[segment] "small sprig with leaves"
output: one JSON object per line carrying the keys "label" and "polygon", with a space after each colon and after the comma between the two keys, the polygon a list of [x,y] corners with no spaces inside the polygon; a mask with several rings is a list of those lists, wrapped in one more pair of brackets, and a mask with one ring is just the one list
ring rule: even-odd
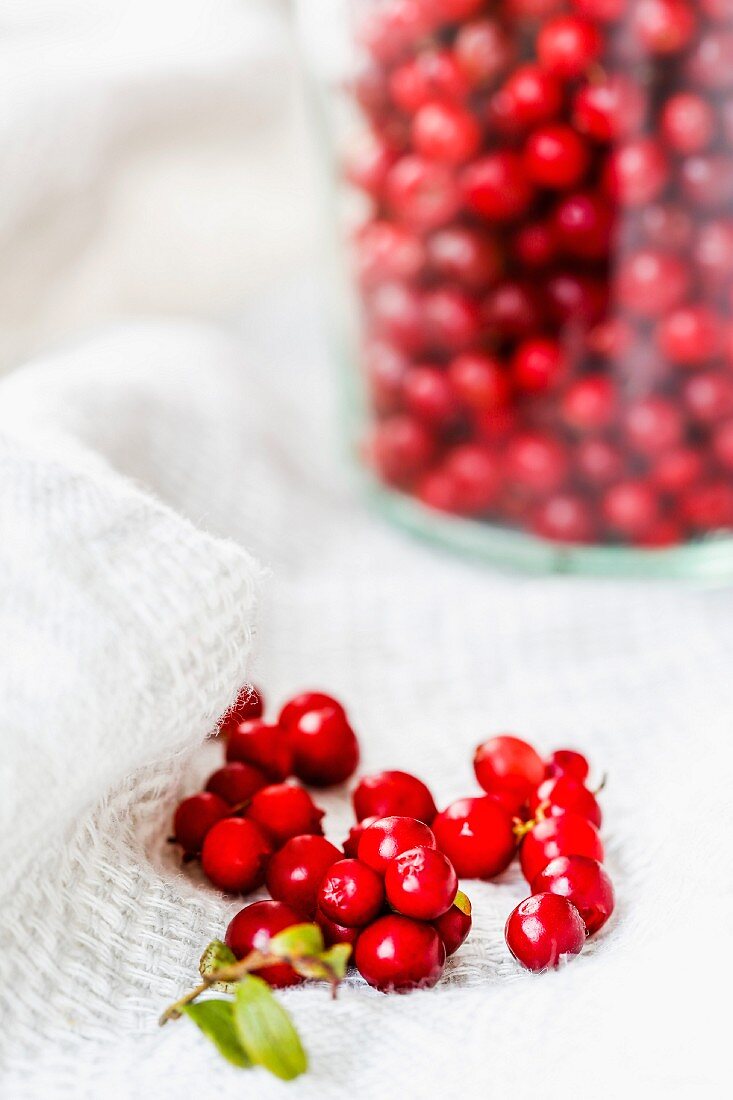
{"label": "small sprig with leaves", "polygon": [[[320,928],[316,924],[304,923],[291,926],[270,939],[266,951],[254,950],[239,961],[223,942],[216,940],[209,944],[201,957],[199,968],[202,980],[195,988],[167,1008],[160,1018],[161,1025],[186,1014],[228,1062],[240,1068],[262,1067],[283,1080],[292,1080],[307,1070],[307,1056],[289,1014],[275,997],[270,987],[256,972],[266,966],[287,962],[302,977],[329,982],[335,997],[337,986],[345,974],[351,950],[350,944],[338,944],[326,949]],[[229,994],[225,997],[198,999],[210,990]]]}

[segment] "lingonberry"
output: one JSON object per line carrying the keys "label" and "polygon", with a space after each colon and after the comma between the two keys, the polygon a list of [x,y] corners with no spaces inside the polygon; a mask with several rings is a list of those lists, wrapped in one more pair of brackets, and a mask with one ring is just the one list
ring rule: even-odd
{"label": "lingonberry", "polygon": [[599,829],[602,821],[601,811],[595,796],[582,783],[570,775],[566,774],[544,780],[530,799],[529,808],[532,815],[539,813],[549,816],[556,816],[568,812],[577,813],[591,821]]}
{"label": "lingonberry", "polygon": [[457,65],[472,88],[485,88],[493,85],[507,69],[513,58],[513,50],[512,45],[500,23],[496,19],[484,18],[462,25],[459,29],[454,42],[453,49]]}
{"label": "lingonberry", "polygon": [[352,797],[355,814],[359,821],[371,816],[381,818],[391,816],[400,816],[413,817],[429,825],[437,812],[432,794],[423,782],[411,774],[397,770],[378,772],[361,778],[353,792]]}
{"label": "lingonberry", "polygon": [[391,816],[376,819],[363,830],[359,839],[357,852],[359,860],[383,875],[389,863],[404,851],[418,847],[436,848],[435,835],[425,823],[412,817],[400,816]]}
{"label": "lingonberry", "polygon": [[282,783],[264,787],[254,795],[247,811],[247,817],[257,825],[272,840],[275,847],[280,847],[291,837],[308,834],[321,835],[323,831],[321,821],[325,812],[315,805],[307,791],[292,783]]}
{"label": "lingonberry", "polygon": [[176,809],[173,822],[173,833],[175,840],[184,850],[187,855],[195,855],[199,853],[208,832],[217,822],[229,815],[231,811],[228,802],[217,794],[204,791],[183,800]]}
{"label": "lingonberry", "polygon": [[469,80],[458,58],[450,50],[433,50],[427,49],[393,70],[389,78],[389,91],[394,102],[400,110],[411,115],[430,101],[460,101],[466,98],[469,90]]}
{"label": "lingonberry", "polygon": [[712,153],[685,157],[679,164],[679,180],[683,196],[696,207],[706,210],[727,209],[733,200],[733,164],[728,155]]}
{"label": "lingonberry", "polygon": [[504,805],[489,795],[480,797],[458,799],[435,817],[433,824],[433,830],[439,850],[445,854],[453,865],[458,876],[464,878],[490,879],[501,873],[511,863],[516,847],[511,815]]}
{"label": "lingonberry", "polygon": [[582,76],[599,55],[603,47],[602,35],[594,23],[574,15],[559,15],[542,25],[537,40],[537,51],[540,63],[544,69],[566,80]]}
{"label": "lingonberry", "polygon": [[387,899],[392,908],[403,915],[422,920],[435,920],[449,909],[454,902],[458,888],[458,881],[455,869],[446,855],[432,847],[414,847],[403,852],[387,864],[385,872],[385,890]]}
{"label": "lingonberry", "polygon": [[460,23],[475,16],[484,6],[486,0],[419,0],[423,9],[431,13],[432,17],[438,23]]}
{"label": "lingonberry", "polygon": [[365,341],[362,353],[362,361],[367,384],[373,408],[378,415],[383,416],[398,412],[401,408],[404,379],[409,365],[409,359],[405,354],[385,341],[377,340]]}
{"label": "lingonberry", "polygon": [[622,306],[630,312],[646,318],[654,318],[674,308],[685,297],[689,284],[689,275],[687,266],[681,258],[659,250],[645,249],[633,252],[620,260],[616,280],[618,299]]}
{"label": "lingonberry", "polygon": [[722,329],[721,320],[714,310],[705,305],[688,305],[679,307],[661,319],[657,333],[657,338],[660,348],[671,363],[686,367],[698,367],[719,354],[722,343]]}
{"label": "lingonberry", "polygon": [[663,107],[660,118],[662,134],[667,145],[677,153],[687,155],[699,152],[707,148],[713,137],[715,129],[715,113],[709,102],[701,96],[690,92],[681,92],[668,98]]}
{"label": "lingonberry", "polygon": [[422,302],[422,336],[430,346],[439,350],[454,353],[471,345],[479,339],[481,328],[481,310],[475,298],[459,288],[444,286],[425,293]]}
{"label": "lingonberry", "polygon": [[304,918],[312,919],[316,912],[318,890],[325,874],[332,865],[343,858],[343,853],[322,836],[308,835],[291,837],[270,859],[266,875],[266,885],[273,898],[288,905]]}
{"label": "lingonberry", "polygon": [[640,239],[646,247],[666,249],[679,253],[687,252],[692,246],[695,232],[695,222],[689,211],[684,207],[673,203],[657,202],[643,207],[635,213]]}
{"label": "lingonberry", "polygon": [[581,86],[576,93],[573,103],[573,122],[580,132],[600,142],[610,142],[636,134],[642,125],[646,109],[646,99],[638,83],[626,75],[618,73]]}
{"label": "lingonberry", "polygon": [[369,134],[351,151],[344,168],[344,174],[347,181],[353,186],[376,198],[381,197],[385,190],[389,172],[396,159],[395,149],[386,141],[374,134]]}
{"label": "lingonberry", "polygon": [[553,752],[548,759],[546,765],[546,774],[548,778],[563,775],[568,775],[580,783],[585,783],[588,777],[590,769],[587,759],[580,753],[575,750],[561,749]]}
{"label": "lingonberry", "polygon": [[514,958],[529,971],[538,972],[557,967],[569,957],[576,955],[581,951],[586,939],[586,929],[580,914],[573,904],[565,898],[552,893],[541,893],[526,899],[515,908],[508,918],[505,929],[506,944]]}
{"label": "lingonberry", "polygon": [[256,791],[267,785],[268,779],[260,769],[248,764],[236,761],[227,764],[213,773],[209,778],[206,785],[206,790],[214,793],[223,799],[231,806],[236,806],[248,802]]}
{"label": "lingonberry", "polygon": [[710,478],[699,483],[683,494],[679,502],[679,511],[682,519],[695,533],[704,533],[733,527],[733,489],[727,479],[717,478]]}
{"label": "lingonberry", "polygon": [[260,719],[253,719],[242,722],[229,733],[226,751],[227,762],[241,762],[257,768],[261,771],[272,781],[281,781],[292,774],[292,751],[279,725],[268,724]]}
{"label": "lingonberry", "polygon": [[560,199],[552,214],[552,224],[559,249],[568,256],[588,260],[601,260],[608,254],[613,228],[613,211],[607,199],[601,195],[591,192],[578,192],[567,195]]}
{"label": "lingonberry", "polygon": [[523,161],[526,172],[532,182],[539,187],[563,190],[577,185],[585,174],[590,164],[590,154],[586,144],[571,127],[563,124],[555,124],[537,128],[530,134],[524,147]]}
{"label": "lingonberry", "polygon": [[449,222],[458,211],[460,204],[460,193],[450,167],[413,155],[407,155],[399,159],[385,174],[385,187],[388,204],[392,212],[406,224],[422,231],[436,228]]}
{"label": "lingonberry", "polygon": [[659,507],[657,497],[649,484],[641,479],[633,480],[629,479],[618,483],[607,490],[602,499],[602,514],[610,530],[621,537],[634,538],[642,536],[646,530],[654,524],[659,516]]}
{"label": "lingonberry", "polygon": [[263,694],[253,685],[246,685],[240,692],[234,704],[225,714],[220,725],[220,733],[227,735],[244,720],[261,718],[264,708]]}
{"label": "lingonberry", "polygon": [[516,231],[512,244],[514,253],[518,263],[523,267],[532,269],[546,267],[556,258],[557,254],[556,240],[552,229],[546,222],[527,222]]}
{"label": "lingonberry", "polygon": [[586,544],[592,542],[595,532],[593,513],[587,501],[576,493],[562,492],[553,495],[536,505],[530,515],[529,525],[534,534],[551,541],[572,544]]}
{"label": "lingonberry", "polygon": [[467,515],[479,515],[489,509],[496,501],[501,485],[501,471],[497,456],[479,444],[463,443],[451,449],[444,459],[443,469],[452,478],[455,489],[455,507],[458,512]]}
{"label": "lingonberry", "polygon": [[395,415],[374,426],[371,442],[371,454],[375,467],[387,482],[402,487],[407,486],[427,467],[434,453],[434,440],[427,428],[413,417],[406,415]]}
{"label": "lingonberry", "polygon": [[618,446],[602,438],[591,437],[580,441],[575,452],[574,467],[580,479],[587,485],[597,489],[609,485],[621,476],[623,469],[623,458]]}
{"label": "lingonberry", "polygon": [[657,456],[650,470],[650,479],[655,487],[661,492],[674,496],[687,490],[701,478],[704,468],[703,459],[698,449],[691,447],[679,446]]}
{"label": "lingonberry", "polygon": [[566,389],[561,402],[561,412],[564,422],[571,428],[579,432],[597,432],[606,428],[612,423],[616,413],[617,399],[617,389],[612,379],[602,374],[579,378]]}
{"label": "lingonberry", "polygon": [[501,222],[518,218],[528,210],[534,196],[534,190],[528,178],[520,156],[508,150],[502,150],[482,156],[464,169],[461,175],[461,185],[466,204],[472,212],[491,222]]}
{"label": "lingonberry", "polygon": [[468,227],[452,226],[435,231],[426,242],[427,263],[432,272],[449,281],[455,281],[471,290],[482,290],[496,281],[502,270],[502,258],[496,241],[489,235]]}
{"label": "lingonberry", "polygon": [[515,350],[511,364],[511,376],[518,390],[529,393],[539,393],[557,386],[567,372],[568,366],[566,357],[560,344],[555,340],[547,338],[534,338],[521,342]]}
{"label": "lingonberry", "polygon": [[561,109],[563,99],[562,86],[555,76],[536,65],[526,64],[516,68],[503,85],[502,94],[506,111],[514,124],[524,129],[550,121],[558,115]]}
{"label": "lingonberry", "polygon": [[406,228],[384,220],[377,220],[366,225],[360,230],[355,239],[356,265],[357,276],[361,286],[366,289],[372,288],[382,280],[412,281],[421,273],[425,262],[424,248],[418,237]]}
{"label": "lingonberry", "polygon": [[579,14],[592,21],[597,21],[603,23],[613,23],[622,18],[626,12],[629,0],[572,0],[572,7]]}
{"label": "lingonberry", "polygon": [[477,411],[489,410],[506,406],[510,397],[511,387],[509,377],[498,358],[487,353],[477,352],[464,352],[450,362],[447,372],[447,377],[459,402],[468,410]]}
{"label": "lingonberry", "polygon": [[332,708],[346,714],[343,706],[332,696],[320,691],[304,691],[289,699],[282,707],[278,716],[278,724],[282,730],[289,732],[295,727],[302,716],[308,712],[325,708]]}
{"label": "lingonberry", "polygon": [[624,427],[627,439],[634,450],[644,455],[654,456],[678,446],[682,439],[684,428],[683,418],[676,403],[662,397],[651,396],[630,403],[624,413]]}
{"label": "lingonberry", "polygon": [[517,737],[501,734],[488,740],[477,747],[473,761],[476,777],[481,787],[489,794],[503,794],[510,797],[513,809],[517,812],[543,780],[545,770],[543,760],[532,746]]}
{"label": "lingonberry", "polygon": [[693,248],[693,259],[700,277],[707,286],[716,289],[729,285],[733,276],[733,219],[715,219],[704,223],[700,226]]}
{"label": "lingonberry", "polygon": [[380,875],[358,859],[343,859],[333,864],[324,875],[318,890],[318,908],[333,922],[350,927],[362,927],[370,923],[380,912],[384,904],[384,886]]}
{"label": "lingonberry", "polygon": [[465,894],[459,892],[453,904],[447,912],[431,922],[439,934],[444,944],[447,956],[453,955],[465,941],[472,927],[472,910],[470,901]]}
{"label": "lingonberry", "polygon": [[691,42],[696,28],[694,7],[685,0],[638,0],[634,6],[632,24],[641,46],[652,55],[665,55],[679,52]]}
{"label": "lingonberry", "polygon": [[257,825],[246,818],[223,818],[209,830],[203,842],[201,857],[203,871],[212,883],[221,890],[233,893],[248,893],[263,884],[266,866],[272,851],[271,845]]}
{"label": "lingonberry", "polygon": [[472,111],[455,104],[433,101],[419,108],[414,117],[411,128],[411,137],[415,151],[429,160],[454,165],[463,164],[477,153],[481,140],[481,131]]}
{"label": "lingonberry", "polygon": [[[733,58],[733,34],[730,28],[711,28],[701,34],[688,52],[685,67],[686,72],[692,83],[708,90],[727,92],[730,88],[733,78],[732,62]],[[726,104],[725,99],[721,105],[724,115],[724,125]]]}
{"label": "lingonberry", "polygon": [[552,860],[561,855],[582,855],[602,862],[604,855],[603,847],[598,831],[591,821],[579,814],[569,812],[558,816],[552,816],[538,822],[524,838],[520,850],[520,861],[523,873],[528,882],[532,882],[536,876]]}
{"label": "lingonberry", "polygon": [[385,64],[391,64],[401,59],[413,45],[430,31],[434,23],[434,19],[428,7],[420,0],[393,0],[389,5],[374,6],[367,12],[358,29],[359,40],[375,60]]}
{"label": "lingonberry", "polygon": [[[301,921],[300,915],[287,905],[277,900],[261,900],[247,906],[234,916],[226,929],[225,942],[239,960],[256,950],[266,955],[272,936]],[[300,984],[303,980],[288,963],[283,962],[259,968],[253,972],[274,988],[282,988]]]}
{"label": "lingonberry", "polygon": [[357,942],[355,956],[357,969],[369,984],[381,991],[403,993],[419,988],[427,989],[435,985],[444,972],[446,950],[436,929],[429,924],[398,915],[389,915],[380,918],[362,932]]}
{"label": "lingonberry", "polygon": [[684,528],[677,520],[666,516],[661,516],[656,522],[641,535],[633,540],[633,545],[648,549],[661,549],[670,547],[678,544],[684,540]]}
{"label": "lingonberry", "polygon": [[730,415],[733,411],[733,379],[725,372],[713,370],[704,370],[696,373],[684,382],[682,389],[682,398],[689,416],[695,423],[702,425],[712,424]]}
{"label": "lingonberry", "polygon": [[391,343],[403,352],[412,353],[421,348],[424,342],[421,294],[417,290],[401,282],[384,280],[378,283],[364,298],[367,324],[371,333],[376,337]]}
{"label": "lingonberry", "polygon": [[712,438],[712,450],[720,466],[728,473],[733,472],[733,420],[729,419],[724,421],[715,428]]}
{"label": "lingonberry", "polygon": [[577,274],[571,271],[561,270],[553,273],[545,282],[545,296],[547,312],[554,323],[562,325],[572,323],[574,327],[581,325],[585,327],[595,324],[605,313],[608,300],[608,285],[606,280],[588,275]]}
{"label": "lingonberry", "polygon": [[361,932],[361,928],[342,925],[330,920],[322,911],[317,910],[315,920],[322,932],[326,945],[330,946],[341,943],[345,943],[354,946]]}
{"label": "lingonberry", "polygon": [[669,171],[667,162],[660,143],[650,138],[638,138],[621,145],[611,153],[604,172],[604,187],[608,194],[626,206],[642,206],[657,198],[667,183]]}
{"label": "lingonberry", "polygon": [[490,291],[485,300],[483,312],[485,324],[489,334],[505,338],[515,338],[527,335],[540,326],[542,318],[541,304],[535,289],[527,283],[513,280],[505,280]]}
{"label": "lingonberry", "polygon": [[613,912],[615,901],[614,890],[610,877],[597,859],[576,855],[555,858],[536,876],[531,885],[533,894],[548,892],[568,899],[579,911],[588,935],[592,935],[604,925]]}
{"label": "lingonberry", "polygon": [[359,748],[357,739],[341,707],[337,703],[336,707],[328,705],[316,710],[307,710],[294,725],[290,726],[288,735],[293,753],[293,773],[304,782],[314,786],[325,787],[342,783],[353,774],[359,762]]}
{"label": "lingonberry", "polygon": [[415,489],[416,498],[427,507],[437,510],[452,513],[459,511],[459,497],[455,479],[451,474],[442,469],[438,468],[427,473],[418,483]]}
{"label": "lingonberry", "polygon": [[525,493],[542,495],[554,492],[560,488],[567,474],[568,466],[566,451],[561,442],[549,434],[538,432],[526,431],[514,436],[507,446],[504,457],[504,466],[506,477],[509,483]]}

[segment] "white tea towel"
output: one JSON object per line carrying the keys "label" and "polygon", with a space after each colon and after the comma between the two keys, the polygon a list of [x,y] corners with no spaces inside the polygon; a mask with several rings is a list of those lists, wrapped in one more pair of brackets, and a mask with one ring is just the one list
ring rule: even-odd
{"label": "white tea towel", "polygon": [[[731,982],[727,931],[733,920],[733,890],[726,829],[731,800],[733,593],[666,585],[504,576],[412,543],[371,517],[346,482],[334,438],[334,387],[310,292],[298,285],[252,307],[228,339],[196,328],[145,327],[109,334],[20,373],[0,386],[3,434],[0,655],[3,786],[3,948],[0,954],[4,1057],[0,1091],[11,1098],[181,1097],[445,1097],[679,1097],[723,1095],[727,1070],[726,1013],[717,1007]],[[578,746],[609,779],[602,796],[608,863],[619,894],[617,913],[602,934],[564,971],[539,977],[521,972],[508,955],[501,935],[506,914],[527,891],[515,867],[492,884],[467,883],[475,908],[475,930],[434,992],[384,998],[353,978],[334,1004],[320,987],[284,991],[311,1058],[311,1072],[292,1086],[226,1066],[186,1020],[157,1029],[160,1007],[190,985],[200,950],[238,908],[181,866],[165,838],[176,796],[193,790],[222,751],[215,745],[189,756],[248,671],[277,703],[300,686],[324,687],[344,696],[364,746],[364,768],[403,767],[431,782],[440,803],[475,790],[470,764],[472,746],[494,731],[516,729],[543,748]],[[248,663],[256,569],[244,551],[201,532],[234,535],[273,571],[264,592],[255,666]],[[343,792],[325,796],[328,835],[342,839],[350,814]],[[199,530],[142,490],[143,484],[194,520]]]}

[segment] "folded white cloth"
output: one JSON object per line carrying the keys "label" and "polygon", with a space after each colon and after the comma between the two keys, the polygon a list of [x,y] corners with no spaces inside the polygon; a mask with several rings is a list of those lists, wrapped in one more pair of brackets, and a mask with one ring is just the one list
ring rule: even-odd
{"label": "folded white cloth", "polygon": [[[473,790],[471,747],[491,732],[512,727],[545,747],[579,746],[609,778],[603,797],[609,866],[618,890],[618,911],[608,928],[566,970],[538,977],[520,972],[506,952],[501,931],[509,910],[527,892],[515,868],[494,884],[466,884],[475,906],[475,930],[436,991],[384,998],[353,979],[333,1004],[322,987],[283,993],[302,1033],[313,1067],[289,1092],[305,1097],[446,1096],[712,1096],[724,1093],[727,1017],[713,1007],[728,978],[733,894],[725,828],[731,785],[733,594],[669,586],[505,577],[410,543],[368,515],[343,482],[331,436],[331,381],[308,294],[283,292],[276,303],[251,310],[241,331],[224,336],[192,325],[147,325],[110,332],[19,372],[0,385],[0,577],[0,724],[3,748],[0,991],[4,1053],[0,1092],[12,1098],[281,1096],[286,1087],[263,1073],[246,1074],[224,1064],[186,1020],[157,1029],[160,1007],[191,983],[200,949],[238,907],[199,880],[164,842],[176,797],[193,790],[221,748],[193,753],[247,674],[259,679],[276,702],[300,686],[321,686],[343,695],[364,745],[364,768],[406,767],[432,783],[440,804]],[[233,535],[271,567],[252,664],[255,594],[264,574],[243,549],[208,532]],[[324,798],[329,835],[339,841],[349,818],[347,799],[338,791]]]}

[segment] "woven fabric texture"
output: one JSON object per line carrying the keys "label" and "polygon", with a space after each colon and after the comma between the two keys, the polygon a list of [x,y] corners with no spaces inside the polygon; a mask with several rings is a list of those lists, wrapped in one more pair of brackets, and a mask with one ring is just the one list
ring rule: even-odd
{"label": "woven fabric texture", "polygon": [[[143,325],[113,331],[17,373],[0,386],[0,670],[2,901],[0,1093],[12,1099],[155,1096],[341,1098],[411,1097],[714,1096],[722,1093],[726,1019],[712,1008],[726,985],[733,893],[725,829],[731,791],[733,593],[661,585],[504,576],[412,543],[368,514],[345,476],[334,426],[334,389],[309,293],[300,288],[256,309],[227,335],[190,325]],[[334,1003],[320,986],[283,992],[310,1055],[311,1072],[292,1086],[225,1066],[186,1020],[157,1029],[160,1008],[190,985],[203,944],[222,931],[239,904],[208,888],[165,841],[175,800],[193,790],[223,751],[204,739],[247,675],[262,685],[274,706],[299,687],[323,687],[344,697],[364,746],[363,768],[403,767],[430,782],[440,803],[476,791],[470,764],[473,745],[495,731],[516,730],[544,748],[579,746],[609,779],[602,795],[609,866],[618,889],[618,910],[607,928],[570,967],[540,978],[521,972],[507,954],[501,931],[508,912],[527,893],[515,868],[492,884],[466,884],[475,908],[475,930],[434,992],[386,998],[351,978]],[[341,840],[349,823],[348,798],[340,790],[322,797],[329,836]]]}

